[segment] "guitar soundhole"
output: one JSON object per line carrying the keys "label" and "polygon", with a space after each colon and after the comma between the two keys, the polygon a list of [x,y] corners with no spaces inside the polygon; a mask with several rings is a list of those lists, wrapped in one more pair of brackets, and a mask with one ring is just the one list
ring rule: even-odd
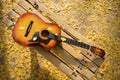
{"label": "guitar soundhole", "polygon": [[43,30],[41,33],[42,37],[47,38],[48,38],[49,34],[49,31],[47,30]]}

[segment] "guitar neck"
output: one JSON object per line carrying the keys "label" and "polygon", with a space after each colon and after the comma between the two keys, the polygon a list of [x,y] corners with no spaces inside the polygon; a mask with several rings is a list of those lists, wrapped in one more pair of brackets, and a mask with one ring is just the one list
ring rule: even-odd
{"label": "guitar neck", "polygon": [[[90,49],[91,46],[82,42],[79,42],[75,40],[68,38],[64,38],[67,39],[62,41],[62,42],[66,42],[66,43],[74,45],[80,47],[87,49]],[[62,39],[62,38],[61,37],[61,39]]]}
{"label": "guitar neck", "polygon": [[105,54],[105,51],[101,49],[94,46],[89,45],[82,42],[79,42],[75,40],[61,36],[60,37],[59,35],[57,40],[61,42],[66,42],[66,43],[74,45],[82,48],[87,49],[99,56],[103,58]]}

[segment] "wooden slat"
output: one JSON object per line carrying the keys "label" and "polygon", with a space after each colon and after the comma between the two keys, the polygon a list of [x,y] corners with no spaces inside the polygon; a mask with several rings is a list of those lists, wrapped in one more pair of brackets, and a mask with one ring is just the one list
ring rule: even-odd
{"label": "wooden slat", "polygon": [[[11,29],[13,25],[13,22],[5,16],[2,18],[2,22],[7,25],[9,29],[10,28]],[[7,23],[8,24],[6,24],[6,23]]]}
{"label": "wooden slat", "polygon": [[[28,0],[33,6],[37,5],[39,7],[37,9],[40,11],[44,12],[49,15],[48,16],[48,17],[55,21],[55,23],[56,21],[58,25],[59,24],[64,31],[68,34],[72,36],[73,38],[82,42],[88,43],[88,40],[86,37],[78,33],[65,23],[62,19],[62,18],[59,17],[54,13],[47,8],[41,3],[37,0]],[[103,61],[103,59],[99,57],[94,56],[94,54],[89,53],[89,54],[93,55],[91,56],[87,55],[87,53],[88,55],[88,51],[80,48],[81,51],[86,53],[83,53],[83,55],[84,55],[90,59],[91,60],[95,62],[93,63],[96,63],[99,67],[101,64],[101,62],[100,63],[95,61],[96,59],[98,61]],[[99,46],[94,43],[92,42],[88,44],[94,45],[97,46]]]}
{"label": "wooden slat", "polygon": [[21,15],[24,13],[26,13],[26,11],[17,4],[16,4],[13,9],[14,11]]}
{"label": "wooden slat", "polygon": [[[24,6],[24,5],[21,5],[21,6],[17,4],[15,6],[13,9],[14,11],[17,12],[18,14],[22,15],[23,13],[26,13],[26,12],[32,12],[38,15],[40,18],[42,18],[45,22],[49,22],[50,23],[50,21],[42,16],[41,14],[39,14],[39,12],[36,10],[33,9],[31,5],[30,8],[28,8],[26,6],[28,6],[29,4],[27,4]],[[26,9],[30,9],[26,11]],[[21,11],[24,11],[21,13]],[[24,4],[27,3],[25,2]],[[21,6],[23,6],[21,7]],[[19,7],[17,8],[17,7]],[[22,7],[24,7],[22,8]],[[19,10],[18,9],[19,8]],[[23,9],[24,8],[24,9]]]}
{"label": "wooden slat", "polygon": [[81,55],[82,54],[90,59],[97,65],[100,67],[104,60],[104,59],[99,57],[96,55],[91,55],[94,54],[89,51],[83,50],[85,51],[81,51]]}
{"label": "wooden slat", "polygon": [[[80,63],[71,56],[63,49],[58,46],[57,46],[53,49],[52,50],[55,54],[56,52],[56,56],[57,55],[65,61],[63,62],[65,62],[70,65],[81,74],[85,76],[89,79],[91,80],[94,76],[94,73],[93,73],[84,66],[80,64],[82,63]],[[79,68],[80,67],[82,68]]]}
{"label": "wooden slat", "polygon": [[14,22],[16,22],[19,16],[19,15],[12,10],[7,14],[10,19]]}
{"label": "wooden slat", "polygon": [[27,12],[31,12],[36,14],[37,15],[41,18],[42,18],[43,21],[51,23],[49,20],[44,17],[36,10],[28,3],[24,0],[20,0],[18,4],[22,7],[22,10],[24,8]]}

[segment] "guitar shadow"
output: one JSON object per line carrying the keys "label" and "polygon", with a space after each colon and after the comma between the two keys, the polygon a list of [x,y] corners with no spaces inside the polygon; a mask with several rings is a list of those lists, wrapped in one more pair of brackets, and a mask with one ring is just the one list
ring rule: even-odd
{"label": "guitar shadow", "polygon": [[[30,48],[31,54],[31,71],[30,76],[28,80],[57,80],[55,78],[51,76],[49,71],[45,69],[42,69],[40,63],[39,65],[39,60],[37,56],[37,54],[38,56],[40,52],[41,53],[45,54],[47,53],[43,53],[40,48],[39,46],[39,49],[37,48],[38,46],[37,46],[33,48],[32,47]],[[37,52],[37,53],[34,51],[35,49]],[[44,56],[44,55],[43,54],[43,56]]]}
{"label": "guitar shadow", "polygon": [[[7,54],[6,49],[5,42],[6,44],[5,40],[3,40],[5,36],[4,35],[4,30],[1,28],[0,27],[0,31],[3,32],[1,35],[0,33],[0,40],[1,38],[0,43],[1,43],[0,46],[0,80],[9,80],[9,74],[10,76],[8,69],[8,64],[6,63],[8,63],[7,59],[7,55],[6,52]],[[2,25],[1,24],[1,20],[0,22],[0,26],[4,26]]]}

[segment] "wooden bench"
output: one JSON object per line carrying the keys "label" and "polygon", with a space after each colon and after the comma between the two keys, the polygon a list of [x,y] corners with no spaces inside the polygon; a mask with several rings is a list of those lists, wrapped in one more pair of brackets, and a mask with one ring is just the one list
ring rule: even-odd
{"label": "wooden bench", "polygon": [[[100,66],[104,60],[105,59],[103,59],[87,50],[83,49],[84,48],[80,48],[64,43],[62,43],[58,45],[53,49],[49,51],[44,50],[42,47],[38,46],[34,46],[34,47],[36,50],[36,52],[41,54],[53,64],[57,67],[59,68],[66,74],[71,78],[74,80],[82,80],[86,79],[88,80],[92,80],[92,79],[95,75],[95,73]],[[59,17],[54,13],[47,8],[41,3],[37,0],[20,0],[9,13],[5,16],[4,16],[2,20],[5,25],[10,29],[12,29],[13,28],[16,21],[19,17],[21,15],[24,13],[28,12],[32,12],[38,15],[44,21],[50,23],[54,22],[60,26],[62,30],[62,34],[61,35],[77,40],[85,43],[89,43],[91,45],[99,46],[92,42],[88,42],[88,39],[84,36],[79,33],[78,33],[75,31],[68,25]],[[47,14],[44,14],[45,13]]]}

